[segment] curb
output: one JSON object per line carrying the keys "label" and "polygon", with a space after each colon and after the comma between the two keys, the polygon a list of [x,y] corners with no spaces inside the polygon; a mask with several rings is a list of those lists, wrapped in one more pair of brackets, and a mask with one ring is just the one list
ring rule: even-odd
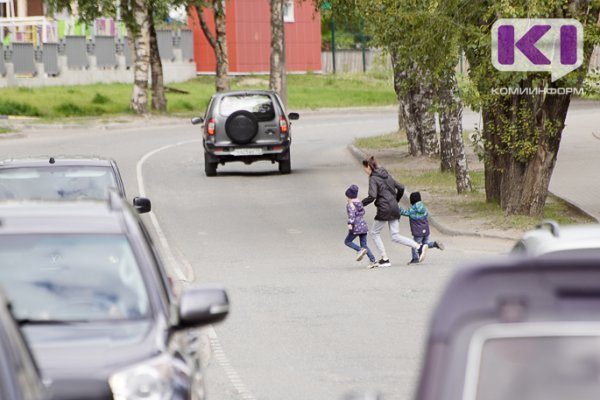
{"label": "curb", "polygon": [[[486,238],[508,240],[516,240],[518,239],[506,236],[466,231],[461,231],[453,229],[442,223],[436,218],[432,216],[429,216],[429,221],[433,227],[444,235],[453,236],[461,236],[482,238]],[[367,158],[367,154],[353,145],[348,145],[348,149],[353,156],[360,162]],[[405,207],[409,207],[405,196],[400,201]]]}

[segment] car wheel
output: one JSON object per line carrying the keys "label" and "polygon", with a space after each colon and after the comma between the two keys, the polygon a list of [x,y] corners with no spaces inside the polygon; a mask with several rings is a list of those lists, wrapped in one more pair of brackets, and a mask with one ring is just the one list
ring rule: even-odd
{"label": "car wheel", "polygon": [[225,131],[228,137],[236,144],[243,145],[250,143],[254,138],[258,132],[258,121],[255,115],[248,111],[240,110],[231,114],[227,119],[225,123]]}
{"label": "car wheel", "polygon": [[217,172],[217,167],[218,163],[209,161],[207,156],[205,155],[204,161],[205,165],[205,174],[207,177],[211,177],[216,176]]}
{"label": "car wheel", "polygon": [[280,160],[279,163],[279,172],[282,174],[290,174],[291,172],[291,159],[288,158],[287,160]]}

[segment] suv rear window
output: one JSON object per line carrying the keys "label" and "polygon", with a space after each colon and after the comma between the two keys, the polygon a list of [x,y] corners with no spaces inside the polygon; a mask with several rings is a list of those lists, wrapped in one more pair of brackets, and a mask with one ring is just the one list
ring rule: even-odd
{"label": "suv rear window", "polygon": [[225,117],[227,117],[236,111],[243,110],[253,113],[259,121],[269,121],[275,119],[275,110],[273,102],[270,96],[255,94],[253,95],[233,95],[224,97],[221,101],[219,107],[219,114]]}
{"label": "suv rear window", "polygon": [[600,390],[600,332],[598,323],[592,329],[587,325],[571,324],[562,322],[541,329],[521,328],[515,325],[507,337],[501,337],[508,332],[502,332],[496,337],[489,337],[478,346],[470,348],[471,363],[469,373],[475,376],[465,388],[470,395],[465,395],[464,399],[479,400],[503,400],[508,399],[537,400],[596,399]]}

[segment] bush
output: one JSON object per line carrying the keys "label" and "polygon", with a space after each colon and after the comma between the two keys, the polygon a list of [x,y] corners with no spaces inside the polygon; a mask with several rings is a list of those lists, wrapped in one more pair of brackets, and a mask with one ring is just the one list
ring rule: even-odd
{"label": "bush", "polygon": [[110,102],[110,99],[106,96],[103,95],[97,92],[92,100],[93,105],[94,104],[106,104]]}
{"label": "bush", "polygon": [[21,103],[8,100],[0,100],[0,115],[7,115],[30,116],[37,117],[42,115],[41,113],[37,108],[25,103]]}
{"label": "bush", "polygon": [[58,115],[67,117],[74,116],[84,116],[87,114],[85,110],[73,103],[69,102],[65,102],[55,107],[54,110]]}

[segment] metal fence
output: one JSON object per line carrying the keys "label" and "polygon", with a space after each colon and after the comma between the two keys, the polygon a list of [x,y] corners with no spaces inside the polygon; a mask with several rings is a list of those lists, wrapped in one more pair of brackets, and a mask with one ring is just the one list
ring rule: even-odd
{"label": "metal fence", "polygon": [[174,41],[175,37],[171,30],[157,30],[157,39],[160,57],[163,60],[174,60],[175,58],[173,48],[174,50]]}
{"label": "metal fence", "polygon": [[[8,46],[0,44],[0,87],[15,86],[34,86],[102,83],[130,81],[133,67],[133,45],[127,37],[99,36],[88,39],[84,36],[67,36],[56,43],[44,43],[40,45],[29,43],[14,43]],[[196,76],[196,67],[194,61],[193,31],[187,29],[176,32],[169,30],[157,31],[160,52],[166,80],[170,82],[181,82]]]}
{"label": "metal fence", "polygon": [[34,53],[34,48],[33,43],[12,43],[12,49],[11,60],[14,66],[14,73],[17,75],[34,75],[38,72],[35,64]]}
{"label": "metal fence", "polygon": [[118,65],[116,54],[117,51],[115,39],[113,36],[95,36],[94,41],[94,53],[96,57],[96,64],[98,68],[104,68],[108,69],[112,68],[116,68]]}
{"label": "metal fence", "polygon": [[193,34],[192,30],[185,29],[180,31],[180,38],[179,45],[181,49],[182,53],[182,59],[185,61],[194,61],[194,53]]}
{"label": "metal fence", "polygon": [[88,51],[87,47],[86,36],[66,36],[64,40],[67,59],[67,65],[69,69],[85,69],[89,67],[89,60],[87,56]]}
{"label": "metal fence", "polygon": [[56,43],[44,43],[42,47],[42,60],[44,68],[44,73],[50,76],[57,76],[60,72],[58,59],[59,55],[59,45]]}
{"label": "metal fence", "polygon": [[4,50],[3,45],[4,44],[0,43],[0,77],[5,76],[7,71],[6,72],[5,58],[5,54]]}

